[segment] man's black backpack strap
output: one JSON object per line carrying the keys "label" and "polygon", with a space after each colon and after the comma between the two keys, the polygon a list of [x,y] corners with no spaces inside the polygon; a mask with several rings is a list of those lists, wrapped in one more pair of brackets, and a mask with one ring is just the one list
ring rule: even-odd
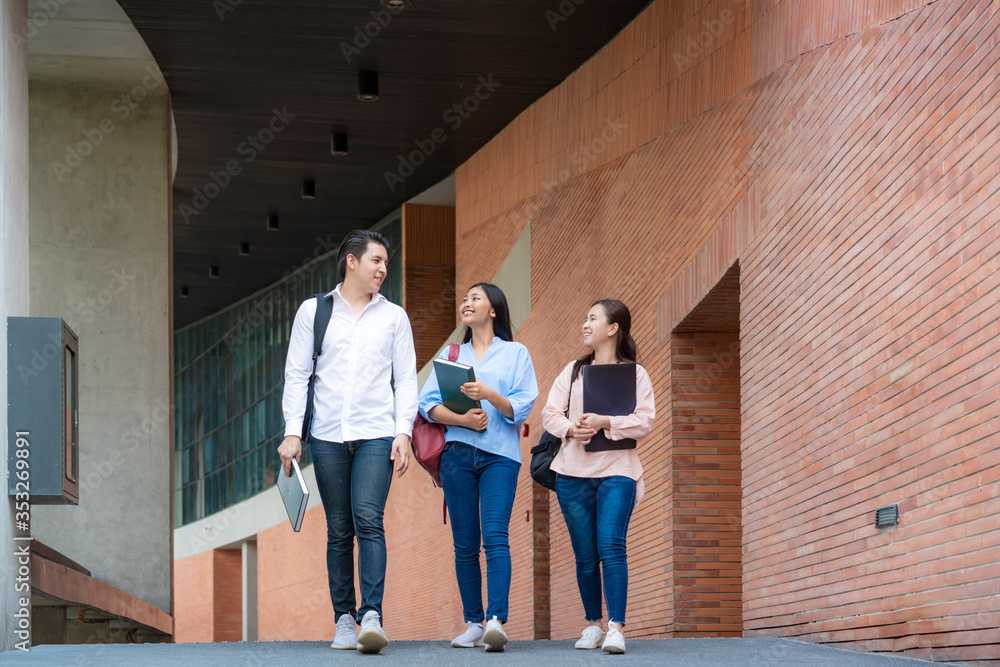
{"label": "man's black backpack strap", "polygon": [[320,356],[324,337],[332,314],[333,304],[333,297],[324,293],[314,295],[317,301],[313,332],[314,338],[314,347],[312,359],[312,371],[308,383],[306,408],[303,421],[301,438],[303,442],[308,441],[313,415],[313,408],[318,357]]}

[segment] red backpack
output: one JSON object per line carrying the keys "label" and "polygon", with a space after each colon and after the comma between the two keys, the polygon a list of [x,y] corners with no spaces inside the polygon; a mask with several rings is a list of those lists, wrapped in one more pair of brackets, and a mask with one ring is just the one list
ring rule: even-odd
{"label": "red backpack", "polygon": [[[413,424],[411,439],[411,443],[416,460],[430,475],[435,486],[441,487],[440,474],[440,463],[445,441],[445,425],[428,421],[418,412]],[[449,360],[453,362],[457,361],[459,353],[459,345],[452,343],[449,347]]]}

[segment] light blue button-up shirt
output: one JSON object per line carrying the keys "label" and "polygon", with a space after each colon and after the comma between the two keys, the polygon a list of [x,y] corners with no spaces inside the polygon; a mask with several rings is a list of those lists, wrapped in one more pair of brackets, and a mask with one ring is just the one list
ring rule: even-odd
{"label": "light blue button-up shirt", "polygon": [[[537,383],[531,359],[526,347],[520,343],[505,341],[496,336],[483,358],[478,363],[470,342],[460,345],[458,362],[473,367],[477,378],[509,400],[513,411],[513,419],[508,419],[487,400],[481,400],[482,409],[488,414],[488,426],[482,433],[462,427],[450,425],[446,426],[445,440],[465,443],[484,451],[503,456],[520,463],[519,426],[528,418],[538,394]],[[419,410],[426,419],[433,421],[428,413],[434,407],[443,403],[435,372],[432,371],[419,395]],[[447,346],[440,358],[448,359],[448,350]]]}

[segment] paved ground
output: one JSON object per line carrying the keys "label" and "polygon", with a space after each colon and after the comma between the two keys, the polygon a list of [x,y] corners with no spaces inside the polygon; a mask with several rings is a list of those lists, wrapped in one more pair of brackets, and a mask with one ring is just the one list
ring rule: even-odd
{"label": "paved ground", "polygon": [[784,639],[749,638],[745,639],[703,639],[627,640],[627,654],[620,656],[603,655],[600,651],[577,651],[571,641],[512,641],[502,654],[488,654],[479,649],[452,649],[447,642],[394,641],[378,656],[363,655],[353,651],[334,651],[324,642],[259,642],[255,643],[106,645],[37,646],[28,653],[17,651],[0,654],[0,665],[91,665],[114,666],[151,665],[198,667],[203,665],[228,667],[319,664],[358,665],[365,661],[378,666],[423,664],[438,667],[457,667],[471,664],[496,665],[528,665],[556,667],[620,662],[635,665],[701,667],[737,665],[741,667],[766,667],[778,665],[799,665],[811,667],[917,667],[932,663],[900,657],[850,651]]}

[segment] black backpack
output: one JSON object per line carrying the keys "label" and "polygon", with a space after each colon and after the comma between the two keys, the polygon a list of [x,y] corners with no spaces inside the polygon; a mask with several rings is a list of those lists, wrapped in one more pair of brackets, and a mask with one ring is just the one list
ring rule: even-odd
{"label": "black backpack", "polygon": [[314,410],[314,400],[317,362],[320,355],[323,341],[332,314],[333,304],[333,297],[324,293],[318,293],[313,296],[318,301],[314,321],[314,350],[312,358],[312,372],[309,378],[307,394],[307,402],[302,427],[301,439],[303,443],[308,442]]}

